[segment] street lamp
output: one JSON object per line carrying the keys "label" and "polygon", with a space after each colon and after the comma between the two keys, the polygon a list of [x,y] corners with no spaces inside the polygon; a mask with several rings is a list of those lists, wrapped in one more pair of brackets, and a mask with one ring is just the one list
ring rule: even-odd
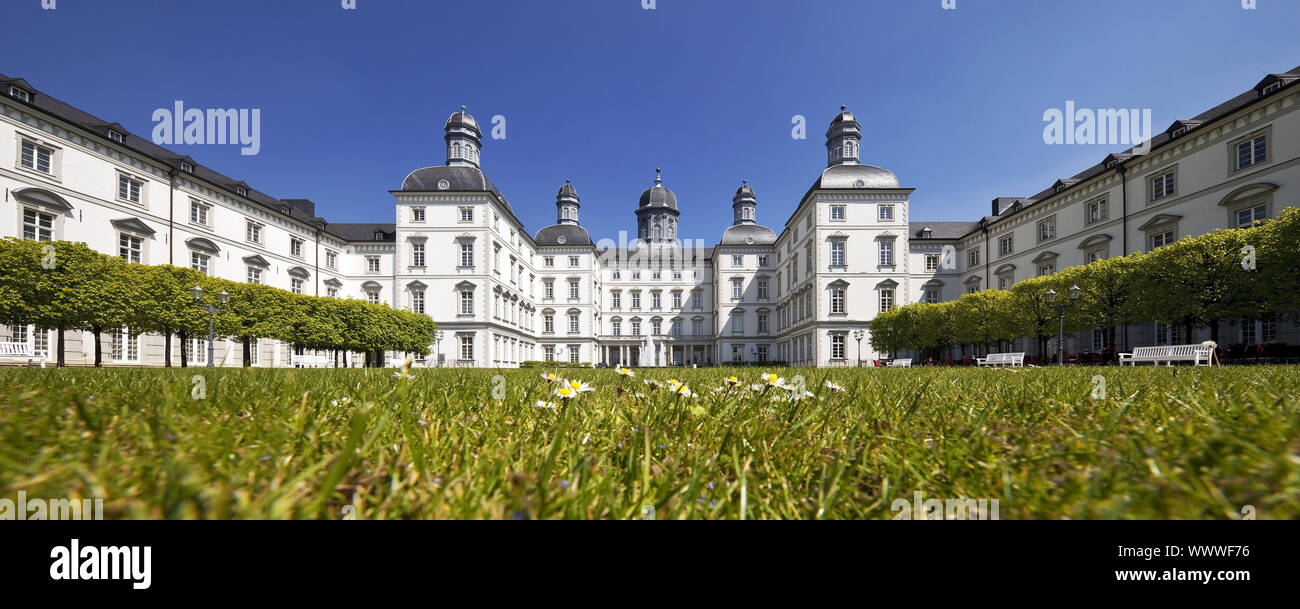
{"label": "street lamp", "polygon": [[858,352],[857,361],[857,366],[861,368],[861,342],[865,336],[865,330],[859,329],[854,331],[853,336],[857,342],[857,348]]}
{"label": "street lamp", "polygon": [[203,297],[204,291],[201,286],[197,285],[192,289],[194,301],[202,309],[207,311],[209,315],[209,323],[207,345],[207,367],[215,367],[214,356],[214,343],[215,339],[214,330],[214,316],[216,312],[226,307],[229,303],[229,295],[224,289],[218,294],[219,298],[220,306],[216,307],[208,305],[204,305]]}
{"label": "street lamp", "polygon": [[[1073,285],[1068,291],[1069,295],[1069,303],[1063,302],[1057,307],[1059,319],[1058,334],[1058,365],[1065,365],[1063,341],[1064,335],[1063,328],[1065,311],[1076,304],[1080,297],[1081,290],[1077,285]],[[1055,290],[1049,290],[1045,295],[1045,301],[1050,306],[1056,303],[1057,297]]]}
{"label": "street lamp", "polygon": [[440,367],[440,351],[439,346],[442,335],[442,330],[434,330],[434,349],[435,367]]}

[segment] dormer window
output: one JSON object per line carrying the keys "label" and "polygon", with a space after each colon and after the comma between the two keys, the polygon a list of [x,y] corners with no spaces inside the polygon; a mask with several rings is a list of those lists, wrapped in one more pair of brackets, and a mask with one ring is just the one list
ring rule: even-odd
{"label": "dormer window", "polygon": [[1177,138],[1185,135],[1187,131],[1187,127],[1180,127],[1174,130],[1171,134],[1171,138]]}
{"label": "dormer window", "polygon": [[1055,189],[1056,194],[1057,193],[1061,193],[1068,189],[1068,185],[1064,184],[1058,184]]}
{"label": "dormer window", "polygon": [[1261,96],[1266,96],[1271,94],[1281,89],[1283,85],[1282,81],[1277,81],[1263,88],[1261,92]]}
{"label": "dormer window", "polygon": [[932,238],[932,231],[930,228],[926,228],[921,231],[920,236],[924,239],[928,239]]}
{"label": "dormer window", "polygon": [[113,141],[119,143],[123,143],[123,134],[113,130],[108,130],[108,138]]}
{"label": "dormer window", "polygon": [[27,102],[31,102],[31,94],[27,91],[12,85],[9,92],[10,96],[22,101]]}
{"label": "dormer window", "polygon": [[181,171],[188,173],[194,173],[196,167],[192,163],[186,162],[181,162]]}
{"label": "dormer window", "polygon": [[242,197],[247,197],[249,193],[248,188],[240,186],[236,188],[237,194]]}
{"label": "dormer window", "polygon": [[1118,160],[1113,159],[1106,162],[1105,167],[1106,169],[1110,169],[1115,168],[1118,164]]}

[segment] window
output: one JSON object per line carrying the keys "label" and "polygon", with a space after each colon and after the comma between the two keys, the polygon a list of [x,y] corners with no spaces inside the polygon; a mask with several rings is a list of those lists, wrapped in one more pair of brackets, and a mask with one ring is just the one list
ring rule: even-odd
{"label": "window", "polygon": [[[743,361],[743,345],[738,345],[732,344],[732,361],[735,363],[739,363]],[[838,149],[837,152],[838,155]]]}
{"label": "window", "polygon": [[426,207],[411,207],[412,215],[412,222],[419,223],[425,222],[425,215]]}
{"label": "window", "polygon": [[846,336],[841,334],[831,335],[831,359],[836,360],[841,360],[845,359],[846,345]]}
{"label": "window", "polygon": [[123,143],[124,138],[123,134],[113,130],[108,130],[107,134],[109,139],[114,142],[119,143]]}
{"label": "window", "polygon": [[460,268],[472,268],[474,265],[474,247],[473,243],[460,243]]}
{"label": "window", "polygon": [[631,293],[632,300],[631,305],[631,309],[640,309],[641,305],[641,295],[639,291],[635,291]]}
{"label": "window", "polygon": [[926,304],[935,304],[940,302],[941,298],[940,290],[937,288],[926,288],[924,291],[923,299]]}
{"label": "window", "polygon": [[303,257],[303,250],[304,240],[296,238],[291,238],[290,243],[290,254],[295,257]]}
{"label": "window", "polygon": [[631,334],[635,336],[641,336],[641,323],[639,319],[633,319],[631,322]]}
{"label": "window", "polygon": [[568,348],[569,355],[569,359],[570,363],[575,364],[579,363],[580,359],[580,353],[581,345],[569,345]]}
{"label": "window", "polygon": [[1257,343],[1256,325],[1254,319],[1243,319],[1240,323],[1240,338],[1239,342],[1246,345],[1252,345]]}
{"label": "window", "polygon": [[769,300],[769,294],[768,281],[765,279],[761,279],[757,281],[757,296],[759,300],[764,301]]}
{"label": "window", "polygon": [[1007,290],[1013,285],[1014,281],[1014,274],[1004,274],[998,276],[998,289],[1003,290]]}
{"label": "window", "polygon": [[830,314],[846,314],[846,305],[845,300],[846,290],[842,287],[833,287],[830,292]]}
{"label": "window", "polygon": [[412,306],[411,311],[418,314],[425,314],[425,291],[421,289],[411,291],[412,301],[411,299]]}
{"label": "window", "polygon": [[1283,85],[1282,81],[1277,81],[1263,88],[1261,92],[1262,95],[1265,96],[1269,95],[1281,89]]}
{"label": "window", "polygon": [[615,269],[612,273],[612,280],[616,281],[621,280],[621,271]]}
{"label": "window", "polygon": [[186,162],[181,162],[181,171],[188,173],[192,173],[195,171],[195,167],[192,163]]}
{"label": "window", "polygon": [[661,280],[661,271],[656,270],[652,272],[652,280],[657,281]]}
{"label": "window", "polygon": [[338,252],[331,250],[326,250],[326,267],[330,269],[337,269],[337,264]]}
{"label": "window", "polygon": [[657,319],[651,319],[651,334],[655,336],[661,335],[661,320]]}
{"label": "window", "polygon": [[1159,231],[1150,234],[1150,245],[1149,249],[1153,250],[1170,244],[1177,240],[1176,231],[1172,229]]}
{"label": "window", "polygon": [[555,347],[552,345],[543,345],[544,355],[544,361],[551,362],[555,361]]}
{"label": "window", "polygon": [[1176,186],[1176,177],[1174,171],[1168,171],[1151,179],[1150,201],[1152,202],[1174,195]]}
{"label": "window", "polygon": [[425,267],[425,244],[422,242],[411,242],[411,254],[412,266],[419,267]]}
{"label": "window", "polygon": [[682,293],[679,291],[674,291],[672,294],[672,307],[675,309],[682,309]]}
{"label": "window", "polygon": [[299,278],[291,278],[291,289],[292,293],[297,294],[303,294],[304,280]]}
{"label": "window", "polygon": [[544,256],[543,258],[544,266],[550,268],[554,267],[554,256]]}
{"label": "window", "polygon": [[652,292],[652,309],[657,310],[661,308],[661,292],[657,290]]}
{"label": "window", "polygon": [[691,301],[691,305],[692,309],[696,310],[700,310],[702,307],[702,293],[698,291],[692,292]]}
{"label": "window", "polygon": [[460,315],[474,315],[475,310],[474,299],[474,294],[472,290],[465,289],[467,290],[461,290],[459,294],[460,304]]}
{"label": "window", "polygon": [[192,364],[201,365],[206,364],[207,360],[208,343],[206,339],[196,338],[184,341],[183,346],[187,362]]}
{"label": "window", "polygon": [[1085,224],[1089,225],[1106,220],[1108,217],[1108,201],[1105,197],[1088,203],[1085,205],[1086,213]]}
{"label": "window", "polygon": [[21,166],[48,174],[52,174],[52,162],[54,150],[27,140],[23,140],[21,150]]}
{"label": "window", "polygon": [[758,264],[760,267],[764,267],[768,266],[769,262],[769,256],[765,255],[759,255],[758,258]]}
{"label": "window", "polygon": [[740,300],[743,295],[743,279],[736,278],[731,280],[732,288],[732,300]]}
{"label": "window", "polygon": [[894,266],[894,242],[891,240],[884,240],[879,243],[880,251],[880,266]]}
{"label": "window", "polygon": [[615,291],[611,293],[611,308],[616,309],[621,309],[621,292]]}
{"label": "window", "polygon": [[569,266],[572,268],[576,268],[580,266],[580,261],[578,256],[569,256]]}
{"label": "window", "polygon": [[460,360],[470,361],[474,359],[474,339],[472,335],[463,335],[459,337],[460,345]]}
{"label": "window", "polygon": [[1101,353],[1105,347],[1105,332],[1100,329],[1094,329],[1092,335],[1092,353]]}
{"label": "window", "polygon": [[580,282],[577,280],[569,280],[569,299],[576,300],[580,298]]}
{"label": "window", "polygon": [[929,272],[937,271],[939,268],[941,258],[939,254],[925,254],[925,270]]}
{"label": "window", "polygon": [[880,205],[878,209],[879,221],[894,221],[894,205]]}
{"label": "window", "polygon": [[247,197],[249,193],[247,188],[241,186],[236,188],[237,194],[242,197]]}
{"label": "window", "polygon": [[128,262],[137,264],[142,262],[142,247],[143,239],[137,236],[119,233],[119,256]]}
{"label": "window", "polygon": [[118,194],[118,199],[128,201],[134,203],[141,203],[141,193],[144,183],[125,175],[119,175]]}
{"label": "window", "polygon": [[1236,224],[1238,228],[1246,228],[1254,225],[1255,222],[1266,220],[1268,216],[1268,208],[1267,204],[1262,204],[1242,209],[1236,212]]}
{"label": "window", "polygon": [[757,316],[757,321],[758,333],[765,334],[769,332],[769,316],[765,313],[759,313]]}
{"label": "window", "polygon": [[376,273],[380,272],[380,256],[366,256],[366,268],[368,273]]}
{"label": "window", "polygon": [[732,255],[732,266],[736,268],[743,267],[743,256],[739,255]]}
{"label": "window", "polygon": [[191,268],[200,272],[206,275],[209,275],[210,261],[210,257],[209,255],[197,252],[191,252]]}
{"label": "window", "polygon": [[379,304],[380,300],[378,291],[367,291],[367,302],[371,304]]}
{"label": "window", "polygon": [[569,319],[569,333],[574,334],[579,333],[580,329],[580,317],[578,313],[570,313],[568,317]]}
{"label": "window", "polygon": [[1037,271],[1037,275],[1041,277],[1041,276],[1052,275],[1055,271],[1055,262],[1044,262],[1038,266]]}
{"label": "window", "polygon": [[263,269],[249,265],[246,269],[246,277],[247,283],[259,285],[263,283],[262,277],[263,273]]}
{"label": "window", "polygon": [[1086,263],[1090,264],[1101,260],[1105,258],[1103,249],[1099,249],[1088,250],[1085,255]]}
{"label": "window", "polygon": [[263,227],[261,224],[251,221],[246,221],[246,239],[248,242],[261,244],[262,240],[262,231]]}
{"label": "window", "polygon": [[331,298],[337,298],[339,293],[339,289],[330,285],[327,289],[327,296]]}
{"label": "window", "polygon": [[30,93],[27,91],[11,85],[9,92],[11,96],[22,101],[27,102],[31,101]]}
{"label": "window", "polygon": [[554,314],[550,313],[544,313],[543,318],[543,327],[544,333],[551,334],[555,333],[555,329],[554,320],[555,322]]}
{"label": "window", "polygon": [[744,317],[742,312],[733,312],[730,317],[732,335],[742,335],[744,332]]}
{"label": "window", "polygon": [[1236,144],[1236,169],[1239,170],[1263,163],[1267,162],[1267,145],[1266,136],[1261,135]]}
{"label": "window", "polygon": [[190,220],[192,223],[206,226],[209,225],[209,218],[210,206],[204,204],[195,200],[191,200]]}
{"label": "window", "polygon": [[893,309],[895,302],[895,289],[891,287],[885,287],[880,290],[880,312],[886,312]]}
{"label": "window", "polygon": [[459,207],[459,223],[473,223],[474,211],[473,207]]}
{"label": "window", "polygon": [[[1260,320],[1260,343],[1271,343],[1277,340],[1276,318],[1270,315]],[[43,333],[38,332],[38,336]]]}
{"label": "window", "polygon": [[1038,223],[1038,241],[1041,242],[1050,240],[1056,238],[1056,219],[1054,216],[1043,220]]}
{"label": "window", "polygon": [[974,249],[968,250],[968,267],[974,267],[980,265],[980,249]]}
{"label": "window", "polygon": [[839,240],[830,242],[830,265],[833,267],[844,267],[846,260],[845,252],[846,248],[846,242]]}
{"label": "window", "polygon": [[611,330],[613,336],[621,336],[621,320],[615,319],[611,321]]}
{"label": "window", "polygon": [[1015,233],[1011,233],[997,238],[997,256],[1008,256],[1015,253]]}
{"label": "window", "polygon": [[845,221],[846,217],[846,206],[842,205],[832,205],[830,208],[830,219],[833,221]]}
{"label": "window", "polygon": [[139,339],[139,334],[132,331],[128,328],[115,328],[110,335],[110,356],[113,361],[120,362],[138,362],[140,358]]}
{"label": "window", "polygon": [[31,241],[52,241],[54,237],[55,215],[49,214],[28,208],[23,211],[23,239]]}
{"label": "window", "polygon": [[632,276],[632,280],[640,280],[641,276],[640,271],[633,271]]}
{"label": "window", "polygon": [[693,319],[692,322],[692,335],[700,336],[704,334],[703,327],[703,321],[699,319]]}

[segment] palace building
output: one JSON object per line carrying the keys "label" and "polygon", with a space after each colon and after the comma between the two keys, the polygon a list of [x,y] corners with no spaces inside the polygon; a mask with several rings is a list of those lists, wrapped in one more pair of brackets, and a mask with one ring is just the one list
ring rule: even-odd
{"label": "palace building", "polygon": [[[908,188],[891,171],[861,162],[861,124],[845,107],[832,119],[826,133],[827,165],[799,201],[766,202],[748,182],[739,184],[732,200],[734,221],[714,244],[678,239],[683,210],[723,202],[690,202],[683,208],[659,171],[640,197],[635,213],[636,238],[624,243],[594,239],[582,225],[579,188],[565,180],[555,196],[556,222],[533,233],[483,171],[484,143],[479,124],[463,108],[445,121],[445,162],[411,172],[393,192],[395,221],[369,224],[331,223],[316,215],[312,200],[276,198],[47,95],[22,79],[0,76],[0,185],[5,191],[0,237],[79,241],[134,263],[186,265],[210,275],[320,296],[361,299],[430,315],[440,326],[440,340],[416,359],[430,366],[509,367],[536,360],[635,366],[779,362],[802,366],[850,365],[883,356],[870,348],[870,322],[879,312],[912,302],[939,302],[1127,252],[1148,251],[1180,238],[1274,217],[1300,193],[1300,73],[1299,69],[1269,75],[1251,89],[1152,138],[1149,154],[1115,153],[1029,197],[996,197],[988,214],[971,221],[913,221]],[[103,335],[106,365],[162,365],[164,339],[123,328]],[[1270,319],[1246,319],[1226,330],[1227,340],[1254,343],[1300,341],[1298,328]],[[41,360],[54,361],[52,332],[30,326],[0,326],[0,342],[26,343]],[[1128,327],[1127,346],[1198,342],[1206,336],[1183,336],[1179,327],[1145,324]],[[262,339],[253,351],[255,366],[289,366],[294,346]],[[89,365],[94,352],[90,333],[68,333],[66,358],[71,365]],[[220,339],[214,349],[220,366],[242,366],[239,344]],[[1101,351],[1101,330],[1068,337],[1070,351]],[[206,344],[200,338],[183,345],[192,363],[205,364]],[[784,223],[769,228],[760,221],[759,208],[786,210]],[[1026,340],[1011,349],[1034,353],[1036,341]]]}

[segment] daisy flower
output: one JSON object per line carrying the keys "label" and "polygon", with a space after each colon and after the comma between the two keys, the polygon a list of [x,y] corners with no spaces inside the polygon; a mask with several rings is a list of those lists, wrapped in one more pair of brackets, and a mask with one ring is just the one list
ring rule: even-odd
{"label": "daisy flower", "polygon": [[785,387],[785,379],[780,377],[775,374],[764,373],[761,378],[767,386],[774,387]]}
{"label": "daisy flower", "polygon": [[554,395],[564,400],[570,400],[577,396],[578,392],[567,386],[562,385],[556,388]]}
{"label": "daisy flower", "polygon": [[536,407],[540,408],[553,409],[557,408],[556,404],[548,401],[538,400],[536,403]]}
{"label": "daisy flower", "polygon": [[631,369],[627,368],[618,368],[617,373],[622,376],[633,377],[636,375]]}
{"label": "daisy flower", "polygon": [[735,376],[731,376],[724,381],[726,385],[731,386],[737,386],[742,382]]}
{"label": "daisy flower", "polygon": [[577,380],[567,381],[569,388],[579,393],[595,391],[594,387]]}
{"label": "daisy flower", "polygon": [[682,397],[693,398],[697,395],[691,391],[687,385],[683,384],[673,388],[673,393]]}
{"label": "daisy flower", "polygon": [[561,380],[553,373],[546,373],[539,376],[548,383],[553,383],[557,382]]}
{"label": "daisy flower", "polygon": [[825,386],[830,389],[837,392],[841,392],[846,391],[844,387],[836,384],[828,380],[825,382]]}

